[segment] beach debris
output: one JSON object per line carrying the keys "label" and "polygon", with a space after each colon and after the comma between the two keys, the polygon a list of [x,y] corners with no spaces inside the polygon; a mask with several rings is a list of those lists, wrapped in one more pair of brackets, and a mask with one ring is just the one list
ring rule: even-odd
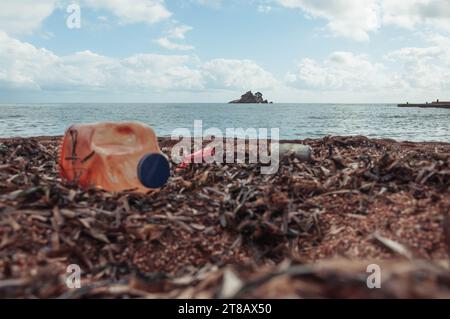
{"label": "beach debris", "polygon": [[[192,164],[176,174],[164,188],[147,194],[135,191],[109,192],[95,188],[84,188],[61,179],[56,158],[61,137],[0,139],[6,150],[0,153],[0,297],[21,298],[103,298],[212,298],[222,296],[257,298],[309,297],[370,298],[449,297],[448,243],[448,219],[450,208],[450,145],[446,143],[421,143],[399,142],[357,136],[302,140],[298,142],[311,147],[313,161],[301,161],[294,156],[284,156],[278,172],[272,175],[260,174],[259,164]],[[367,264],[379,264],[387,281],[379,289],[366,289]],[[78,264],[82,270],[83,289],[70,290],[64,282],[69,264]],[[158,142],[168,157],[175,142],[161,137]]]}
{"label": "beach debris", "polygon": [[154,131],[147,125],[137,122],[123,122],[117,123],[105,122],[92,124],[77,124],[68,128],[63,138],[59,153],[59,165],[61,177],[84,188],[95,187],[109,191],[116,191],[133,190],[141,192],[147,192],[151,189],[156,189],[164,186],[170,175],[169,163],[160,150]]}
{"label": "beach debris", "polygon": [[292,155],[297,158],[301,160],[307,161],[311,160],[312,150],[310,146],[302,144],[294,143],[283,143],[279,144],[279,152],[281,156],[290,156]]}
{"label": "beach debris", "polygon": [[447,250],[450,257],[450,210],[449,208],[449,213],[444,218],[443,228],[444,230],[444,237],[446,241],[447,249]]}
{"label": "beach debris", "polygon": [[2,143],[0,143],[0,154],[6,154],[7,150],[8,152],[8,147]]}
{"label": "beach debris", "polygon": [[182,161],[178,166],[178,168],[182,168],[180,169],[186,168],[192,163],[203,163],[207,160],[213,158],[217,150],[213,147],[207,147],[191,154],[185,156]]}
{"label": "beach debris", "polygon": [[235,296],[237,292],[239,292],[243,285],[243,283],[240,279],[234,272],[234,271],[229,268],[225,268],[223,274],[223,281],[221,289],[219,296],[219,298],[224,299],[231,298]]}
{"label": "beach debris", "polygon": [[394,252],[409,259],[413,259],[414,256],[412,252],[404,245],[398,242],[382,236],[380,234],[376,233],[374,235],[374,239],[375,239],[383,245]]}

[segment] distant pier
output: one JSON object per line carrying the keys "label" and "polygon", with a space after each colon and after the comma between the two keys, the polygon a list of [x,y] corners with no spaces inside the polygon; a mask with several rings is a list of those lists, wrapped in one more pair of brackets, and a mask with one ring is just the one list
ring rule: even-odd
{"label": "distant pier", "polygon": [[427,102],[423,104],[409,103],[408,102],[405,104],[398,104],[398,107],[410,107],[429,108],[449,108],[450,110],[450,101],[440,101],[439,100],[429,103]]}

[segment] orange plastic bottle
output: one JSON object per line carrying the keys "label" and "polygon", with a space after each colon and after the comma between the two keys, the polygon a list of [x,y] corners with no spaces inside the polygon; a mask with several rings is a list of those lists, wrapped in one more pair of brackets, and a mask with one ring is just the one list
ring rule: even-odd
{"label": "orange plastic bottle", "polygon": [[165,184],[170,174],[169,163],[160,150],[155,133],[149,126],[138,122],[125,122],[121,123],[102,123],[73,125],[67,129],[62,141],[59,158],[60,173],[62,177],[83,187],[97,187],[109,191],[120,191],[133,189],[140,192],[146,192],[153,188],[158,188]]}

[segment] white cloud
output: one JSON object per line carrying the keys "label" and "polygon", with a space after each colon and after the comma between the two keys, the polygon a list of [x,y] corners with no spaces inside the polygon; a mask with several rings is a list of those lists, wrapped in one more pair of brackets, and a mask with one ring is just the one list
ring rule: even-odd
{"label": "white cloud", "polygon": [[176,90],[183,91],[204,91],[210,89],[257,89],[274,86],[276,82],[272,75],[252,61],[246,60],[233,60],[219,59],[203,62],[194,56],[184,55],[135,54],[129,57],[121,59],[103,56],[89,51],[78,52],[67,56],[59,56],[45,49],[38,48],[28,43],[13,39],[4,32],[0,33],[0,88],[15,88],[48,91],[53,90],[82,92],[103,90],[109,92],[154,92]]}
{"label": "white cloud", "polygon": [[[51,15],[58,7],[64,9],[70,2],[66,0],[0,0],[0,30],[5,31],[10,34],[30,33],[40,27],[43,21]],[[81,10],[85,8],[102,9],[107,10],[119,18],[120,22],[125,24],[142,22],[149,24],[156,23],[169,18],[172,14],[165,6],[164,0],[80,0]]]}
{"label": "white cloud", "polygon": [[21,87],[33,89],[39,88],[39,84],[37,82],[37,78],[42,76],[47,67],[57,62],[58,57],[48,50],[43,49],[39,49],[30,44],[19,41],[11,38],[4,32],[0,31],[0,85],[7,87]]}
{"label": "white cloud", "polygon": [[214,59],[204,64],[203,68],[206,73],[206,77],[214,88],[243,89],[252,89],[256,90],[269,88],[269,89],[279,85],[278,81],[268,72],[253,61],[249,60]]}
{"label": "white cloud", "polygon": [[168,37],[176,39],[184,39],[186,33],[192,30],[192,27],[186,25],[182,25],[180,26],[176,26],[172,28],[172,29],[168,31]]}
{"label": "white cloud", "polygon": [[338,92],[350,94],[363,93],[376,93],[382,96],[388,94],[404,97],[408,96],[415,97],[420,96],[427,100],[432,96],[446,96],[450,87],[450,40],[445,41],[441,36],[433,36],[431,41],[434,46],[424,47],[413,47],[403,48],[387,53],[382,61],[372,61],[368,56],[355,54],[350,52],[334,52],[322,62],[310,59],[304,59],[298,64],[297,71],[286,74],[286,83],[302,90],[320,92]]}
{"label": "white cloud", "polygon": [[151,54],[137,54],[122,61],[121,66],[124,79],[129,87],[137,86],[137,87],[162,90],[198,90],[204,88],[204,82],[202,74],[198,67],[198,60],[190,56],[178,55],[170,55],[170,56]]}
{"label": "white cloud", "polygon": [[450,0],[399,0],[393,1],[385,0],[382,2],[383,18],[383,22],[386,24],[391,24],[406,28],[411,29],[424,24],[430,27],[444,30],[445,31],[450,31]]}
{"label": "white cloud", "polygon": [[87,90],[96,90],[115,86],[115,81],[119,78],[120,62],[114,59],[103,56],[87,50],[85,51],[77,52],[68,56],[58,57],[54,64],[48,65],[44,72],[53,75],[49,82],[44,82],[38,76],[36,80],[42,90],[64,90],[68,89]]}
{"label": "white cloud", "polygon": [[0,0],[0,29],[11,34],[28,33],[40,27],[43,21],[49,16],[50,16],[56,7],[58,0],[42,0],[38,1],[30,0],[23,0],[19,1],[15,0]]}
{"label": "white cloud", "polygon": [[391,25],[395,25],[403,28],[412,29],[424,26],[433,29],[437,29],[445,31],[450,31],[450,0],[329,0],[275,0],[281,5],[288,8],[299,9],[307,14],[317,18],[324,18],[327,22],[327,28],[335,35],[349,38],[360,41],[365,41],[369,39],[370,33],[375,32],[383,26]]}
{"label": "white cloud", "polygon": [[428,38],[432,45],[428,47],[411,47],[399,49],[386,54],[385,58],[390,61],[393,61],[402,67],[402,77],[408,84],[412,88],[427,91],[448,91],[450,88],[450,41],[447,37],[443,37],[439,35],[432,35]]}
{"label": "white cloud", "polygon": [[258,9],[257,7],[258,12],[263,13],[268,13],[272,11],[272,7],[269,5],[263,4],[258,5]]}
{"label": "white cloud", "polygon": [[379,11],[379,7],[378,0],[276,0],[283,6],[290,8],[296,8],[301,10],[314,17],[326,19],[328,22],[327,26],[333,34],[350,38],[360,41],[365,41],[369,39],[369,33],[377,30],[380,26],[378,17]]}
{"label": "white cloud", "polygon": [[394,89],[400,87],[406,86],[397,74],[389,72],[387,68],[381,63],[373,63],[366,55],[356,55],[350,52],[335,52],[322,62],[318,62],[311,59],[303,59],[298,66],[298,70],[294,73],[288,73],[287,80],[292,85],[303,89],[324,90],[339,90],[349,92],[358,92],[372,90]]}
{"label": "white cloud", "polygon": [[188,56],[169,56],[149,54],[137,54],[124,59],[115,59],[99,55],[89,51],[78,52],[67,56],[58,56],[46,49],[39,49],[28,43],[22,42],[11,38],[3,32],[0,32],[0,47],[5,48],[0,51],[0,87],[19,88],[25,88],[39,90],[90,90],[107,89],[140,90],[153,89],[157,90],[182,88],[187,89],[198,89],[202,87],[201,71],[195,68],[196,60]]}
{"label": "white cloud", "polygon": [[222,0],[190,0],[202,5],[208,6],[210,7],[217,8],[221,7],[222,3]]}
{"label": "white cloud", "polygon": [[195,49],[192,45],[189,45],[175,42],[171,39],[181,40],[185,39],[185,34],[191,30],[192,30],[192,27],[185,25],[175,25],[167,32],[167,36],[156,39],[155,42],[162,47],[169,50],[187,51]]}
{"label": "white cloud", "polygon": [[163,38],[156,39],[155,42],[162,47],[169,50],[174,50],[187,51],[192,50],[195,48],[193,46],[189,45],[176,43],[172,41],[166,37],[161,37]]}
{"label": "white cloud", "polygon": [[170,17],[173,14],[165,7],[164,0],[84,0],[84,4],[90,7],[100,9],[104,9],[108,10],[121,19],[122,23],[132,23],[141,22],[151,24],[164,20]]}
{"label": "white cloud", "polygon": [[404,61],[408,62],[422,60],[420,61],[424,61],[437,58],[443,55],[444,53],[441,47],[437,46],[430,47],[408,47],[399,49],[386,54],[385,58],[392,61]]}

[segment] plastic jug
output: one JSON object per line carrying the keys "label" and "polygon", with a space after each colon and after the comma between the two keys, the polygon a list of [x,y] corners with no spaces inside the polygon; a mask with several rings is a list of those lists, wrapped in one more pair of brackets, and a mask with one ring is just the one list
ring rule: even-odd
{"label": "plastic jug", "polygon": [[170,167],[167,159],[160,150],[155,133],[149,126],[138,122],[123,122],[121,123],[102,123],[73,125],[67,129],[60,148],[59,161],[60,173],[62,177],[83,187],[96,187],[110,191],[120,191],[133,189],[140,192],[146,192],[150,189],[161,188],[167,181],[170,174]]}

